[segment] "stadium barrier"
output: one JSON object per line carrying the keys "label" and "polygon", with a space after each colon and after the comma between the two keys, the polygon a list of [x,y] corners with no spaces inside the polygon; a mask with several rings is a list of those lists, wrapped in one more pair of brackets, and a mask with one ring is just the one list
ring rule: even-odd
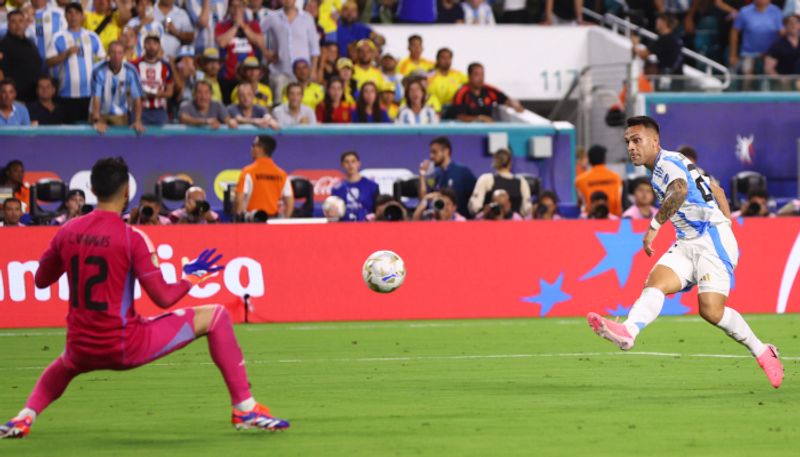
{"label": "stadium barrier", "polygon": [[[641,239],[649,221],[560,221],[546,222],[386,223],[359,224],[174,226],[145,228],[155,245],[163,276],[172,283],[179,276],[181,257],[192,257],[210,245],[224,253],[225,273],[192,290],[179,306],[219,303],[229,307],[239,321],[243,318],[243,296],[250,296],[252,322],[308,322],[319,321],[580,316],[591,310],[621,316],[637,297],[656,258],[648,258],[641,249]],[[800,218],[741,220],[733,223],[742,254],[729,304],[745,313],[800,312],[800,287],[795,280],[800,263]],[[34,289],[33,278],[40,257],[56,228],[2,228],[4,250],[0,251],[0,328],[63,326],[69,295],[67,277],[47,289]],[[403,256],[408,272],[404,286],[387,296],[370,291],[362,282],[362,265],[369,253],[381,249],[390,249]],[[696,291],[669,296],[662,314],[696,313]],[[161,313],[136,285],[136,308],[145,315]],[[665,252],[673,240],[673,229],[666,225],[654,244],[658,254]]]}

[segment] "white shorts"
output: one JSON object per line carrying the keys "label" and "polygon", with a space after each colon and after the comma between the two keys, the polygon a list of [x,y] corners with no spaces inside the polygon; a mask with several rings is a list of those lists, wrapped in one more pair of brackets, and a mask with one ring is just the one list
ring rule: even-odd
{"label": "white shorts", "polygon": [[699,293],[714,292],[727,296],[734,283],[734,270],[738,262],[739,251],[737,242],[728,222],[712,226],[701,236],[693,239],[679,239],[656,263],[670,268],[680,278],[682,290],[688,290],[696,284],[698,285]]}

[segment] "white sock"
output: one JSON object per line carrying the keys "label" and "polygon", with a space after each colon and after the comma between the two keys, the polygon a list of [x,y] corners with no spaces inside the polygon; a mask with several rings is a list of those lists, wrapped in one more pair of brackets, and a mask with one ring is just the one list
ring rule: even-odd
{"label": "white sock", "polygon": [[16,417],[18,418],[31,417],[31,421],[35,421],[37,417],[37,413],[32,409],[26,407],[20,411]]}
{"label": "white sock", "polygon": [[654,287],[646,287],[642,292],[639,298],[633,305],[624,324],[629,333],[635,338],[641,330],[654,321],[658,316],[663,306],[665,296],[662,291]]}
{"label": "white sock", "polygon": [[234,405],[232,406],[236,409],[244,412],[252,410],[256,405],[256,402],[253,397],[251,397],[241,402]]}
{"label": "white sock", "polygon": [[756,336],[752,330],[743,318],[740,313],[730,307],[725,307],[722,318],[717,326],[725,331],[728,336],[747,347],[753,356],[757,357],[762,354],[766,347]]}

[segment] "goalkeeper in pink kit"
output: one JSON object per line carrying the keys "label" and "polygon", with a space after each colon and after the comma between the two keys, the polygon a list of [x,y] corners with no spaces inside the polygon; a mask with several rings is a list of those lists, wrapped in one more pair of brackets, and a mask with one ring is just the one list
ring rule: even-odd
{"label": "goalkeeper in pink kit", "polygon": [[96,370],[126,370],[144,365],[182,348],[201,336],[207,336],[211,357],[223,376],[233,404],[232,423],[236,428],[253,428],[279,430],[289,428],[289,422],[271,416],[267,408],[257,403],[251,395],[242,352],[237,342],[229,314],[220,304],[181,309],[152,318],[139,317],[133,306],[134,282],[138,278],[142,287],[160,308],[169,308],[189,292],[192,287],[224,268],[215,264],[222,258],[212,250],[207,250],[183,267],[183,279],[176,284],[167,284],[160,273],[152,244],[144,233],[126,224],[120,217],[128,202],[128,168],[122,158],[106,158],[98,161],[91,170],[92,190],[98,198],[98,209],[87,215],[70,221],[59,230],[41,259],[35,278],[36,287],[44,288],[53,285],[65,271],[71,286],[65,351],[47,367],[37,382],[22,411],[0,428],[0,438],[21,438],[26,436],[37,416],[62,395],[71,381],[78,375]]}

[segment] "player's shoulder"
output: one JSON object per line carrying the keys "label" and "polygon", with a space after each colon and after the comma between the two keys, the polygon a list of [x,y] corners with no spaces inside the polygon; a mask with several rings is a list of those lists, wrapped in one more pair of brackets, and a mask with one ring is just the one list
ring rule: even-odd
{"label": "player's shoulder", "polygon": [[126,230],[128,230],[130,234],[131,240],[139,239],[144,242],[149,252],[155,252],[155,248],[154,244],[148,235],[142,230],[134,226],[126,225]]}

